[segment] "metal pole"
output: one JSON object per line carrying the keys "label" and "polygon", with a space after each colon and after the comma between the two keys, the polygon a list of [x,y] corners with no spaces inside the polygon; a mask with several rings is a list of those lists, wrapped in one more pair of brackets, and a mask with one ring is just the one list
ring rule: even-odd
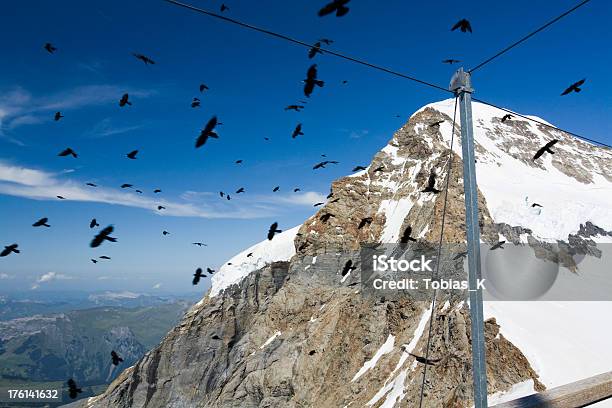
{"label": "metal pole", "polygon": [[474,391],[474,408],[487,408],[487,383],[482,292],[476,281],[481,278],[480,247],[480,234],[478,204],[478,190],[476,181],[471,98],[472,89],[470,75],[460,68],[452,78],[450,88],[459,98],[463,163],[463,173],[466,219],[468,272],[471,325],[472,355]]}

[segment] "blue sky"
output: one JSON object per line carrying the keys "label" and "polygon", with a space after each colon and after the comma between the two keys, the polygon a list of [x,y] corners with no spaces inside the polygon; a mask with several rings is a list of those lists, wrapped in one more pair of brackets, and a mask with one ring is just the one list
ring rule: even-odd
{"label": "blue sky", "polygon": [[[233,254],[264,238],[268,226],[276,220],[284,230],[298,224],[315,211],[311,205],[328,192],[330,183],[358,165],[365,165],[412,113],[425,104],[449,97],[446,93],[325,55],[308,60],[306,49],[158,1],[53,2],[24,0],[5,4],[0,20],[3,56],[0,73],[0,245],[19,243],[22,253],[0,259],[0,288],[5,289],[111,289],[191,291],[190,275],[197,266],[216,268]],[[228,16],[312,42],[323,37],[335,40],[331,48],[446,87],[455,68],[439,63],[442,59],[457,58],[469,68],[576,3],[567,0],[552,2],[516,1],[502,9],[484,1],[453,2],[351,1],[349,14],[342,18],[315,16],[324,1],[296,0],[289,6],[279,0],[227,1]],[[612,36],[608,26],[612,3],[595,0],[474,74],[475,96],[526,114],[534,114],[568,130],[610,143],[612,107],[608,74]],[[312,62],[316,62],[326,87],[317,89],[301,113],[282,111],[303,97],[301,81]],[[94,233],[87,225],[94,216],[103,225],[114,224],[119,242],[93,250],[87,247]],[[224,124],[218,128],[220,138],[195,151],[194,141],[207,120],[215,113]],[[559,94],[566,86],[586,76],[584,92],[561,98]],[[470,35],[448,30],[460,17],[470,19],[474,32]],[[312,167],[323,154],[341,164],[313,172]],[[232,192],[242,186],[248,191],[229,202],[218,197],[218,191]],[[191,0],[193,5],[218,11],[221,1]],[[49,217],[52,229],[36,229],[29,226],[40,217]],[[158,63],[147,67],[130,53],[143,53]],[[305,136],[292,141],[290,132],[301,121]],[[58,157],[58,152],[70,145],[80,158]],[[129,92],[132,106],[120,108],[117,102],[123,93]],[[88,259],[104,254],[113,257],[111,262],[92,264]],[[145,191],[141,195],[118,188],[128,182]],[[48,41],[59,49],[51,56],[42,47]],[[189,107],[193,96],[203,101],[199,110]],[[138,148],[138,160],[128,160],[124,154]],[[152,210],[159,202],[169,208],[160,214]],[[201,96],[197,85],[203,82],[211,88]],[[60,110],[66,117],[54,123],[53,113]],[[210,244],[204,249],[189,244],[196,240]],[[98,190],[85,187],[86,181],[99,184]],[[154,188],[162,188],[163,194],[153,195]],[[56,192],[69,200],[55,200]],[[303,193],[291,192],[297,186]]]}

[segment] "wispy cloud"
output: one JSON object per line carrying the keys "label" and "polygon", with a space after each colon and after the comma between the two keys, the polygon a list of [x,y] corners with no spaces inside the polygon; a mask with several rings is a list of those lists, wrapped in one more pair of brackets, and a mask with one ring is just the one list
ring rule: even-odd
{"label": "wispy cloud", "polygon": [[[222,200],[215,193],[188,191],[181,195],[178,200],[160,199],[128,191],[103,187],[92,188],[67,177],[66,173],[54,173],[14,165],[0,161],[0,194],[9,195],[38,200],[57,200],[58,195],[64,197],[69,201],[96,202],[144,209],[165,216],[213,218],[230,218],[241,219],[267,217],[289,209],[293,206],[309,206],[319,201],[324,201],[323,195],[315,192],[307,192],[289,195],[261,195],[243,196],[232,201]],[[156,209],[160,205],[166,208],[160,211]]]}
{"label": "wispy cloud", "polygon": [[162,283],[157,283],[151,288],[156,289],[160,289],[162,285],[160,284]]}
{"label": "wispy cloud", "polygon": [[119,125],[115,124],[111,118],[105,118],[94,125],[91,130],[87,133],[92,136],[99,137],[103,137],[115,135],[125,133],[139,129],[145,126],[141,124],[131,125]]}
{"label": "wispy cloud", "polygon": [[9,275],[5,273],[0,273],[0,280],[5,279],[11,279],[12,277],[12,275]]}
{"label": "wispy cloud", "polygon": [[36,280],[36,281],[31,288],[31,289],[35,289],[39,288],[41,284],[50,282],[58,280],[66,280],[73,279],[71,276],[59,273],[53,272],[49,272],[39,276]]}

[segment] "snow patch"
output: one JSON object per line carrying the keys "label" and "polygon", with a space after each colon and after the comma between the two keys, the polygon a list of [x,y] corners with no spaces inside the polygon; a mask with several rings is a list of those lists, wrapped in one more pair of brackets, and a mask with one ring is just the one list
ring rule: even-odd
{"label": "snow patch", "polygon": [[367,371],[375,366],[379,359],[384,355],[391,352],[393,349],[395,337],[392,335],[390,333],[387,339],[370,360],[366,361],[359,371],[355,375],[351,381],[353,382],[363,375]]}

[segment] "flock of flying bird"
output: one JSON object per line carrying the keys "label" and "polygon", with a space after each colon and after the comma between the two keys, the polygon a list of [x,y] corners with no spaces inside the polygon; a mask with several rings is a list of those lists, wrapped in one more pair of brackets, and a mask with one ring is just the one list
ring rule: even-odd
{"label": "flock of flying bird", "polygon": [[[206,124],[196,139],[195,148],[201,148],[211,139],[220,139],[215,129],[222,124],[214,115]],[[310,98],[315,89],[323,87],[326,83],[318,78],[317,64],[312,64],[307,70],[303,88],[304,97]],[[318,11],[319,17],[334,14],[338,17],[344,16],[351,10],[346,6],[351,0],[332,0]],[[90,243],[90,247],[97,248],[105,242],[117,242],[117,238],[110,236],[115,231],[112,224],[98,231]],[[308,51],[308,58],[312,60],[316,55],[326,53],[321,49],[322,44],[329,45],[334,41],[322,37]],[[429,176],[427,184],[421,193],[439,194],[440,190],[436,188],[436,175],[433,170]],[[471,23],[466,19],[462,19],[452,26],[451,31],[459,30],[464,33],[472,33]],[[537,151],[533,157],[533,162],[546,153],[554,154],[550,148],[560,141],[556,139],[547,143]],[[211,275],[216,271],[206,267],[207,276],[201,268],[197,268],[193,276],[192,284],[197,285],[201,279]],[[72,378],[67,382],[69,397],[75,399],[82,391]],[[573,92],[579,93],[586,78],[571,84],[560,95],[567,95]],[[412,236],[412,227],[407,225],[400,238],[400,244],[417,241]],[[19,254],[18,244],[6,245],[0,253],[0,258],[13,254]],[[298,104],[291,104],[285,107],[285,111],[301,112],[305,108],[306,100],[300,100]],[[282,232],[279,227],[276,221],[268,229],[267,240],[272,240],[276,234]],[[156,61],[145,55],[133,52],[133,56],[147,65],[154,65]],[[60,152],[57,156],[78,158],[78,153],[69,147]],[[342,277],[357,268],[349,259],[342,268]],[[304,135],[302,123],[298,123],[290,136],[294,139]],[[119,107],[132,106],[128,93],[124,93],[119,100]],[[324,168],[330,164],[339,164],[334,160],[324,160],[314,165],[313,170]],[[44,217],[33,223],[33,227],[50,227],[48,218]],[[361,229],[373,223],[372,217],[366,217],[360,220],[357,228]],[[124,360],[113,350],[111,354],[111,362],[115,367]],[[59,49],[51,43],[46,43],[43,48],[51,55]],[[325,212],[318,218],[324,223],[336,215],[329,212]],[[133,150],[125,155],[129,160],[136,160],[139,150]],[[415,356],[420,363],[433,364],[440,360],[427,360],[419,356]],[[191,103],[192,108],[199,108],[201,104],[200,98],[194,97]],[[53,117],[56,122],[65,117],[61,112],[56,112]],[[454,59],[446,59],[441,62],[452,65],[461,61]],[[200,94],[210,89],[206,84],[199,84]],[[491,247],[491,251],[502,247],[505,241],[500,241]],[[514,118],[510,113],[500,119],[504,123]],[[95,218],[89,223],[92,229],[100,226]],[[367,170],[365,166],[354,166],[353,172]],[[221,198],[232,199],[229,194],[220,191]],[[223,3],[219,10],[224,13],[230,9]],[[384,172],[384,166],[378,166],[373,172]],[[246,188],[240,187],[234,194],[244,193]],[[132,184],[121,184],[121,188],[133,188]],[[195,242],[191,244],[201,247],[207,244],[200,242]],[[439,126],[443,121],[437,121],[429,126]],[[98,259],[109,260],[112,258],[102,255]],[[161,211],[166,207],[158,205],[156,210]],[[459,253],[456,258],[464,257],[467,253]],[[156,188],[154,194],[161,193],[162,189]],[[85,183],[90,187],[98,187],[93,183]],[[281,186],[276,186],[272,191],[277,192]],[[235,164],[241,164],[243,160],[235,160]],[[313,205],[316,207],[325,204],[320,202]],[[163,231],[162,235],[169,235],[169,231]],[[294,188],[293,192],[299,192],[300,188]],[[98,263],[97,259],[90,259],[94,263]],[[541,206],[535,202],[532,207]],[[251,257],[254,253],[249,253],[246,257]],[[331,192],[326,199],[332,198]],[[57,196],[58,200],[66,197]],[[343,79],[342,84],[349,83]],[[136,189],[137,194],[143,191]],[[332,202],[339,200],[335,198]]]}

